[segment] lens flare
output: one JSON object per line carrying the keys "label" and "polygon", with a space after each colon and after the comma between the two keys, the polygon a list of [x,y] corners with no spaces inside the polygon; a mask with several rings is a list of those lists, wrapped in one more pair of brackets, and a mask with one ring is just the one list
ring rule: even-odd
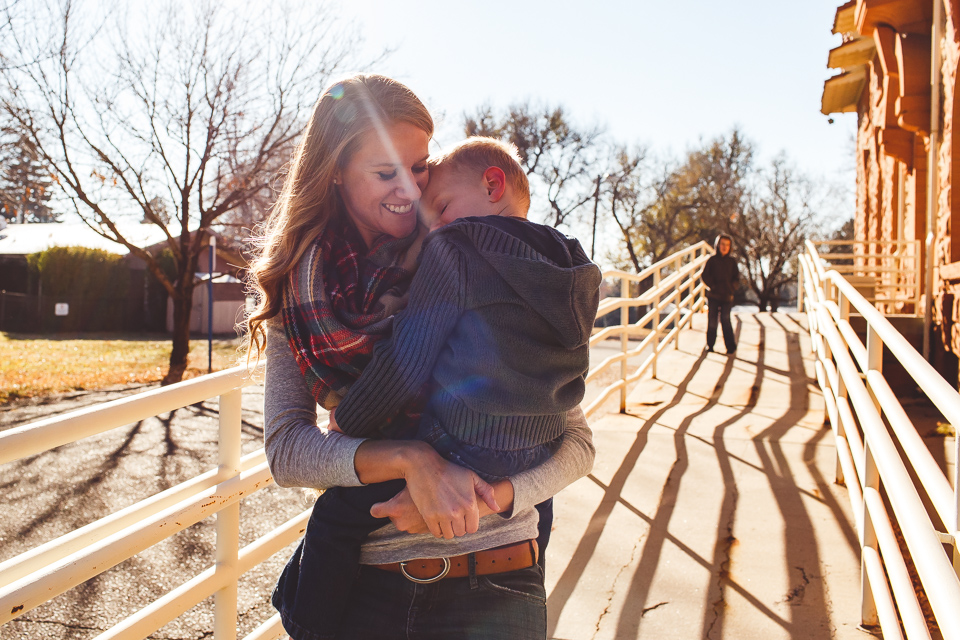
{"label": "lens flare", "polygon": [[[367,115],[370,119],[377,135],[383,144],[392,163],[399,168],[403,164],[400,157],[387,130],[386,124],[380,116],[373,100],[366,88],[361,86],[358,97]],[[408,191],[419,191],[419,188],[410,176],[408,171],[400,171],[400,180],[404,189]]]}
{"label": "lens flare", "polygon": [[342,84],[336,84],[330,89],[329,94],[334,99],[338,100],[342,98],[344,94],[344,89]]}

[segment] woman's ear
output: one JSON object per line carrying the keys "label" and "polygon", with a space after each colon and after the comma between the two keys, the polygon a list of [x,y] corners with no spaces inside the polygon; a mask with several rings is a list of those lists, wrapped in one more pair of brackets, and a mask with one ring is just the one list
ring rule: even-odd
{"label": "woman's ear", "polygon": [[501,168],[494,166],[490,166],[483,172],[483,185],[487,192],[490,202],[498,202],[504,195],[506,188],[506,178],[505,173]]}

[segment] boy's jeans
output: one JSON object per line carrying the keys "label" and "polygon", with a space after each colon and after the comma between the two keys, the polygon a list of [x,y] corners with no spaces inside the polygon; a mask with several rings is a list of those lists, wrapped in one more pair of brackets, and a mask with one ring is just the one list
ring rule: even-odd
{"label": "boy's jeans", "polygon": [[[323,492],[315,504],[303,539],[284,569],[273,594],[272,603],[280,613],[285,630],[295,640],[318,640],[336,637],[343,615],[351,601],[351,592],[361,568],[359,563],[360,547],[368,535],[390,521],[372,517],[369,512],[373,504],[388,500],[404,488],[402,479],[359,487],[335,487]],[[489,482],[511,475],[540,464],[552,455],[559,443],[551,443],[515,452],[497,452],[460,443],[448,435],[431,419],[425,416],[424,425],[418,437],[432,445],[444,458],[472,470]],[[492,469],[502,473],[497,475],[479,473],[479,468]]]}
{"label": "boy's jeans", "polygon": [[725,346],[727,352],[731,353],[735,351],[737,347],[733,330],[730,316],[732,305],[732,301],[723,301],[712,298],[708,298],[708,323],[706,339],[707,347],[712,350],[717,337],[717,329],[718,321],[722,328],[723,337]]}

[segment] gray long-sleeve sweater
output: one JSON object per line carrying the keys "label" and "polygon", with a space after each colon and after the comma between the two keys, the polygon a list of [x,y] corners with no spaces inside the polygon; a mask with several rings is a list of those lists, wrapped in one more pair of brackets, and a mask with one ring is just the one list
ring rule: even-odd
{"label": "gray long-sleeve sweater", "polygon": [[[265,449],[271,471],[279,486],[324,489],[335,486],[362,486],[353,464],[356,449],[364,440],[319,428],[316,402],[309,391],[288,344],[279,317],[268,322],[264,415],[265,419]],[[477,533],[449,540],[435,538],[429,534],[405,534],[390,524],[374,532],[361,547],[361,564],[380,564],[427,557],[447,557],[494,547],[537,537],[537,516],[534,505],[554,495],[569,484],[587,474],[592,467],[595,453],[591,432],[579,406],[567,412],[567,424],[559,450],[542,465],[511,477],[515,498],[512,513],[484,517]]]}

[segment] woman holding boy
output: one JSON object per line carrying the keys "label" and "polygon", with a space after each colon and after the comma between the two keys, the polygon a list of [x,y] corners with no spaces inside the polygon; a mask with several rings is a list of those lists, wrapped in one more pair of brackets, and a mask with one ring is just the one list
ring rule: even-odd
{"label": "woman holding boy", "polygon": [[[590,434],[579,408],[567,412],[567,426],[557,452],[540,466],[488,485],[472,471],[446,461],[430,446],[418,440],[365,440],[317,428],[316,403],[333,410],[370,360],[374,343],[388,332],[391,317],[404,306],[422,236],[417,231],[417,208],[428,178],[426,162],[433,121],[419,100],[401,84],[379,76],[357,76],[333,85],[321,98],[296,153],[253,271],[262,302],[250,320],[251,340],[267,354],[265,446],[274,476],[281,485],[324,489],[395,481],[397,497],[376,507],[376,514],[395,521],[369,535],[360,552],[361,566],[339,629],[312,615],[317,601],[331,585],[318,584],[298,569],[311,563],[310,530],[278,586],[278,599],[285,627],[294,638],[532,638],[545,636],[545,598],[542,575],[529,541],[537,537],[535,505],[590,470],[593,453]],[[425,578],[389,571],[389,565],[421,558],[468,565],[462,577]],[[393,419],[417,425],[424,403],[415,402]],[[476,567],[498,562],[519,568],[483,575]],[[427,521],[445,537],[427,534]],[[499,510],[500,516],[480,519]]]}

